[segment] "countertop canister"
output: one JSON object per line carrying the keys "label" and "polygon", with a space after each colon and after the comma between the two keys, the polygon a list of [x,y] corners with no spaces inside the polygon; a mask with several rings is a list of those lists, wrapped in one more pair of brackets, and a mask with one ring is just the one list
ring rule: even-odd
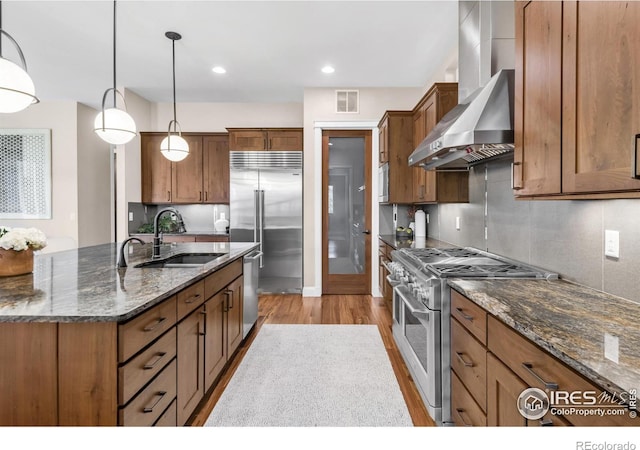
{"label": "countertop canister", "polygon": [[415,237],[426,237],[427,233],[426,232],[426,216],[423,210],[419,210],[415,212]]}

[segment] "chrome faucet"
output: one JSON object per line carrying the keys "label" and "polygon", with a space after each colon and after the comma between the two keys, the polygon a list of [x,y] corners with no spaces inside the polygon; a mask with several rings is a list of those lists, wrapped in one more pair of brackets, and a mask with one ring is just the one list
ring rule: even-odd
{"label": "chrome faucet", "polygon": [[152,259],[156,259],[160,257],[160,249],[161,239],[159,235],[159,227],[158,225],[160,216],[166,212],[170,212],[176,215],[179,229],[178,230],[179,233],[183,233],[187,231],[186,230],[182,217],[178,210],[172,207],[166,207],[168,208],[161,209],[156,215],[153,222],[154,226],[153,250],[152,255]]}
{"label": "chrome faucet", "polygon": [[140,244],[144,244],[146,243],[142,240],[136,237],[130,237],[122,242],[120,249],[119,256],[117,263],[117,268],[125,268],[127,267],[127,263],[125,257],[124,249],[125,249],[127,243],[131,241],[136,241],[140,243]]}

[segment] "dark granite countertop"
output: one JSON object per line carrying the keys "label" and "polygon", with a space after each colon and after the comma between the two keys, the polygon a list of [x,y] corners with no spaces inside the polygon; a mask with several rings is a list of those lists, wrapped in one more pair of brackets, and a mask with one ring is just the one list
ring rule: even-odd
{"label": "dark granite countertop", "polygon": [[34,256],[34,270],[32,274],[0,278],[0,322],[101,322],[126,320],[167,298],[189,285],[253,250],[259,244],[249,243],[192,243],[162,244],[161,257],[186,252],[221,253],[227,254],[202,266],[193,268],[133,268],[135,264],[151,259],[152,244],[130,243],[131,252],[127,257],[129,267],[125,269],[116,269],[119,244],[112,243],[47,254],[42,254]]}
{"label": "dark granite countertop", "polygon": [[561,280],[554,281],[511,279],[450,279],[449,285],[501,320],[604,389],[618,394],[640,388],[640,304],[583,286]]}
{"label": "dark granite countertop", "polygon": [[434,247],[439,248],[443,248],[454,247],[454,245],[447,242],[441,241],[427,237],[425,238],[414,237],[413,239],[399,238],[394,234],[389,235],[379,235],[378,238],[395,249],[404,248],[430,248]]}

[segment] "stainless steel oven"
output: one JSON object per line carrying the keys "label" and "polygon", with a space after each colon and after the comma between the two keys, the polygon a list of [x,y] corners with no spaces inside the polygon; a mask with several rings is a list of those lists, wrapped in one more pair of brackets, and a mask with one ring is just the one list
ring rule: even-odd
{"label": "stainless steel oven", "polygon": [[388,264],[390,272],[388,278],[393,285],[393,337],[412,376],[429,414],[438,425],[452,425],[451,411],[450,362],[450,302],[451,292],[446,279],[453,277],[486,277],[557,278],[557,274],[552,274],[537,268],[471,248],[459,248],[437,249],[398,249],[391,253],[392,262]]}
{"label": "stainless steel oven", "polygon": [[379,197],[378,202],[388,202],[389,196],[389,163],[385,163],[379,167],[379,179],[378,183]]}

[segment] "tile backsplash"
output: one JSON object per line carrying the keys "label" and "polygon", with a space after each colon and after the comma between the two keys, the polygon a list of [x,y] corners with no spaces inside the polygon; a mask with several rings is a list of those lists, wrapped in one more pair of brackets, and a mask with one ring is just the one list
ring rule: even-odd
{"label": "tile backsplash", "polygon": [[[223,204],[215,205],[190,204],[192,205],[171,205],[179,211],[182,216],[187,232],[213,232],[215,221],[219,219],[224,214],[226,219],[229,220],[229,205]],[[142,225],[146,223],[152,223],[157,211],[167,205],[147,205],[140,203],[130,202],[128,207],[129,215],[133,214],[133,219],[128,222],[129,226],[128,231],[130,234],[135,232]]]}
{"label": "tile backsplash", "polygon": [[[475,247],[541,267],[559,273],[561,277],[621,297],[640,302],[640,292],[637,288],[640,275],[640,199],[604,200],[515,200],[510,185],[510,162],[498,161],[474,166],[470,172],[470,202],[466,204],[449,204],[431,205],[427,207],[430,217],[429,236],[455,245]],[[620,258],[613,258],[604,256],[604,240],[605,230],[619,231],[620,241]],[[455,227],[456,217],[460,217],[460,230]]]}

